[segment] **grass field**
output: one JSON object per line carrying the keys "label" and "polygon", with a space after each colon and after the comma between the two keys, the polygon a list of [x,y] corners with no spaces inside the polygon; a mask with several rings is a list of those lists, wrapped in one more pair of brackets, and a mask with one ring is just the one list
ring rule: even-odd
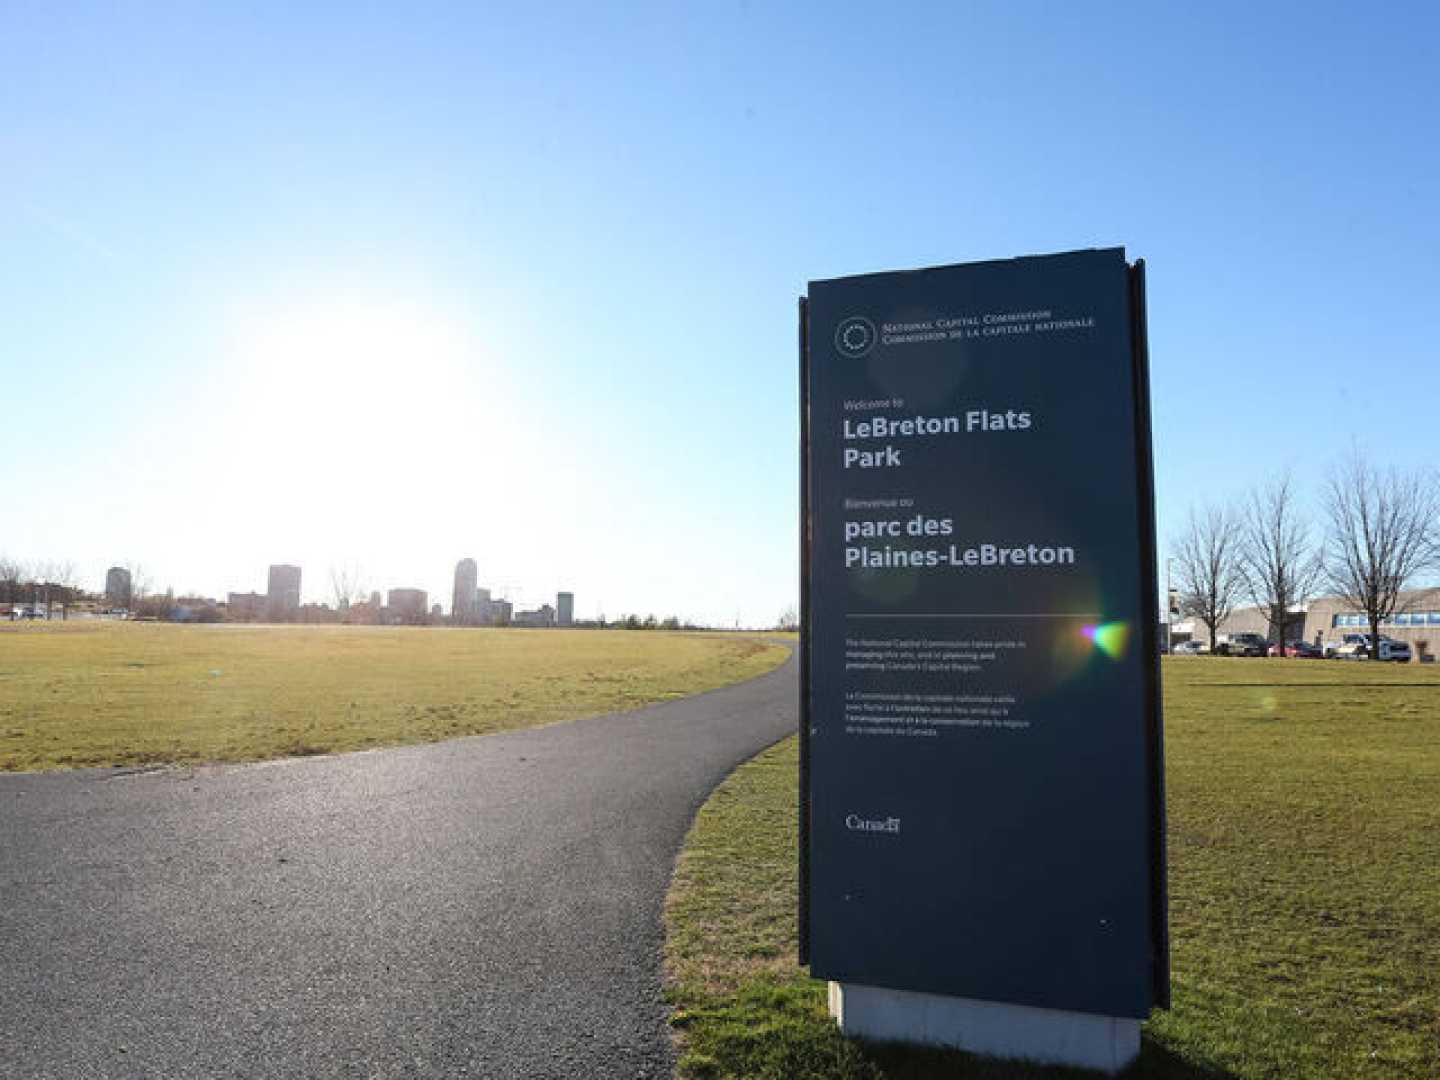
{"label": "grass field", "polygon": [[780,645],[734,635],[572,630],[546,631],[347,627],[188,626],[113,622],[0,625],[0,771],[178,762],[236,761],[367,748],[521,728],[625,709],[699,692],[764,673],[789,655]]}
{"label": "grass field", "polygon": [[[1174,658],[1164,664],[1174,1008],[1146,1023],[1141,1060],[1131,1076],[1179,1078],[1440,1078],[1440,672],[1430,667],[1310,661]],[[795,969],[796,743],[792,738],[743,767],[708,801],[691,831],[666,908],[669,993],[685,1048],[681,1071],[686,1076],[865,1077],[1092,1075],[860,1044],[839,1038],[825,1014],[824,986]]]}

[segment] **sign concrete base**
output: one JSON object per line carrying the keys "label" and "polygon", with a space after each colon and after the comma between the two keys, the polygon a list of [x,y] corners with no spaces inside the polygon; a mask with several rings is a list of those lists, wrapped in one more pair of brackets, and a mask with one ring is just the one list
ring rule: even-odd
{"label": "sign concrete base", "polygon": [[843,983],[829,982],[829,1010],[844,1034],[879,1041],[907,1042],[950,1047],[978,1054],[1095,1069],[1117,1074],[1140,1054],[1140,1022],[1135,1019],[1047,1009]]}

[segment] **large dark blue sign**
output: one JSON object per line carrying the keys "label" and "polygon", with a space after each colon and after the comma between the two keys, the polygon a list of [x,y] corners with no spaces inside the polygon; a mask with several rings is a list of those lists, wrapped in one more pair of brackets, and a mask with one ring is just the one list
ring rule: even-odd
{"label": "large dark blue sign", "polygon": [[1141,1017],[1168,1001],[1154,551],[1142,273],[1114,249],[813,282],[801,309],[805,444],[804,741],[802,945],[816,978],[1124,1017]]}

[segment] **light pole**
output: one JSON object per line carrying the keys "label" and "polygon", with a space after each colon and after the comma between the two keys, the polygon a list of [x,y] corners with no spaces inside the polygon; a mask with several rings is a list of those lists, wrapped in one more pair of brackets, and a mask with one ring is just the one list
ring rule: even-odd
{"label": "light pole", "polygon": [[1173,556],[1167,556],[1165,562],[1166,571],[1165,590],[1165,601],[1166,605],[1165,620],[1165,650],[1167,655],[1171,654],[1173,648],[1172,631],[1172,624],[1174,612],[1173,595],[1171,581]]}

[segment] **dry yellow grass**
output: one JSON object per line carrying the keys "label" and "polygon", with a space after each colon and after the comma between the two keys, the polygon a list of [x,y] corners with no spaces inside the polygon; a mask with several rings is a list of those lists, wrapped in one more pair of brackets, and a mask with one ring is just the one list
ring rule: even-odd
{"label": "dry yellow grass", "polygon": [[345,627],[178,626],[165,624],[73,622],[0,626],[0,771],[171,762],[236,761],[426,741],[528,727],[632,708],[703,691],[763,673],[786,659],[784,647],[737,635],[569,630],[551,631]]}

